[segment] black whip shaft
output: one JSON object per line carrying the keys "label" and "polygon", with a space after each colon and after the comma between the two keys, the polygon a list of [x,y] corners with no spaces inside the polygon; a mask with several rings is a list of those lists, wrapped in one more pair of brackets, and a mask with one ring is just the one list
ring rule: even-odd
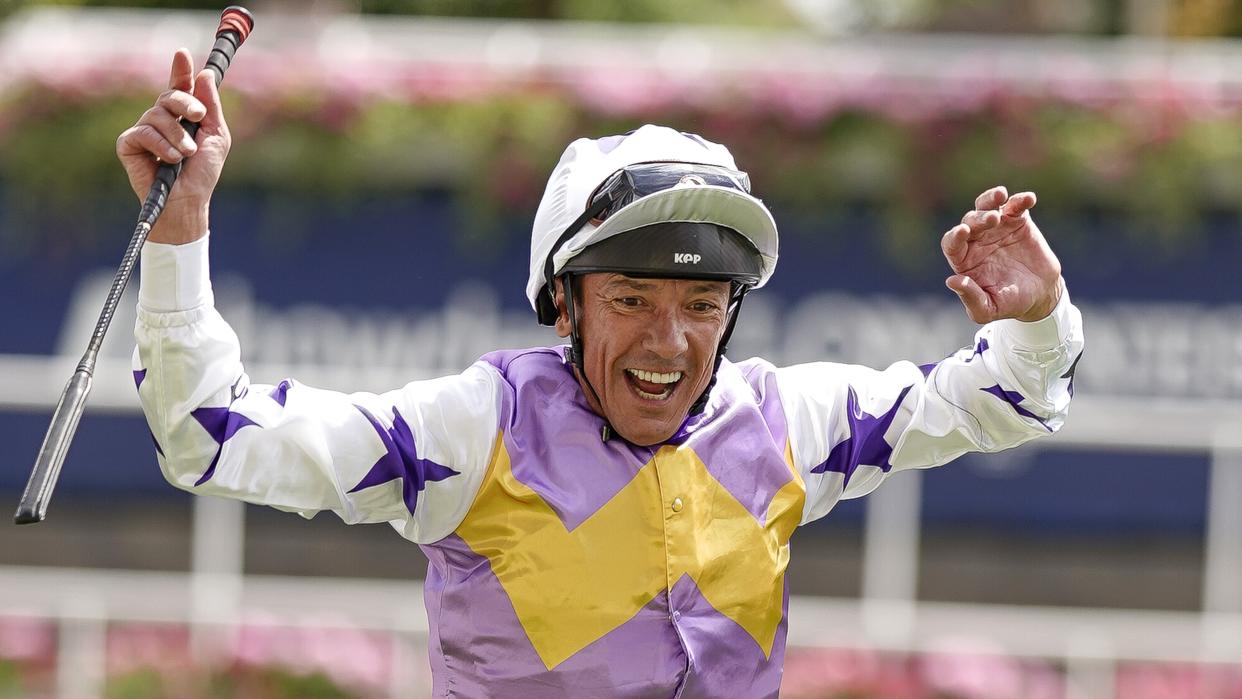
{"label": "black whip shaft", "polygon": [[[175,164],[161,163],[141,209],[135,229],[119,266],[86,350],[61,395],[15,515],[16,524],[36,523],[45,519],[48,505],[91,389],[93,374],[102,343],[149,233],[165,207],[169,193],[181,170],[179,162]],[[222,14],[214,45],[205,67],[213,71],[216,85],[220,84],[238,47],[243,43],[253,25],[253,20],[248,11],[241,7],[229,6]],[[182,124],[191,137],[195,137],[199,124],[182,120]]]}

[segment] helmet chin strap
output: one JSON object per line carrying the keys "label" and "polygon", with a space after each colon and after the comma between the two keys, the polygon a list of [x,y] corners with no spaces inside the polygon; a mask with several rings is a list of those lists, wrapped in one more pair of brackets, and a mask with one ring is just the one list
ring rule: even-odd
{"label": "helmet chin strap", "polygon": [[[575,368],[595,399],[596,404],[603,410],[602,401],[587,374],[584,365],[584,354],[577,320],[575,295],[576,275],[566,272],[562,277],[562,286],[568,319],[570,323],[570,345],[565,356]],[[601,429],[601,441],[608,441],[614,431],[606,417],[602,415],[604,423]]]}
{"label": "helmet chin strap", "polygon": [[[587,374],[584,365],[584,355],[582,341],[579,331],[575,306],[575,296],[576,276],[571,273],[564,273],[562,277],[562,285],[568,319],[570,323],[570,345],[565,356],[577,370],[598,405],[603,409],[603,403]],[[704,411],[712,389],[716,382],[718,372],[736,323],[744,297],[749,290],[748,286],[731,281],[731,291],[726,326],[718,346],[710,380],[706,388],[690,408],[688,415],[692,416],[700,414]],[[607,442],[615,431],[605,416],[600,416],[604,418],[604,424],[601,430],[601,440]]]}
{"label": "helmet chin strap", "polygon": [[689,415],[698,415],[704,411],[712,390],[716,382],[718,371],[727,349],[727,345],[733,332],[745,295],[750,290],[748,286],[731,281],[731,297],[728,320],[724,332],[718,345],[716,356],[710,381],[704,391],[690,408]]}

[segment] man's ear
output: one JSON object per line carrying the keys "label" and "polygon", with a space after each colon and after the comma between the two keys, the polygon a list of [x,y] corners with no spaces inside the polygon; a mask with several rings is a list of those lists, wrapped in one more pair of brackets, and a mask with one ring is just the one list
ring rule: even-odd
{"label": "man's ear", "polygon": [[555,290],[554,301],[558,315],[554,326],[559,337],[569,337],[571,333],[571,325],[566,307],[564,291],[564,282],[565,276],[554,278]]}

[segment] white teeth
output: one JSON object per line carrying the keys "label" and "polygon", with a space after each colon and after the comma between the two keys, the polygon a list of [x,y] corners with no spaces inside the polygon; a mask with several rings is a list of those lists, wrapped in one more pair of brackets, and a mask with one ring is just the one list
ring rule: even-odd
{"label": "white teeth", "polygon": [[649,393],[635,387],[635,389],[640,396],[646,399],[653,400],[665,400],[672,394],[672,390],[666,390],[662,393],[656,394]]}
{"label": "white teeth", "polygon": [[[630,368],[625,370],[631,375],[642,381],[658,384],[671,384],[679,381],[684,374],[679,371],[663,373]],[[666,400],[673,394],[673,387],[669,386],[660,393],[650,393],[642,390],[636,386],[632,386],[642,398],[650,400]]]}
{"label": "white teeth", "polygon": [[674,383],[682,378],[682,372],[678,371],[667,373],[660,373],[636,369],[630,369],[625,370],[632,375],[641,380],[653,383],[664,384]]}

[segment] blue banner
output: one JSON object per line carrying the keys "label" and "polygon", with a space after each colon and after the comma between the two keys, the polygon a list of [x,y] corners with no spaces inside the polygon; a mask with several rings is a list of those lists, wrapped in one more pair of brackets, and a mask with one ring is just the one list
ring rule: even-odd
{"label": "blue banner", "polygon": [[[388,389],[409,380],[457,371],[491,349],[557,342],[555,334],[537,325],[523,295],[528,266],[529,214],[501,224],[479,225],[448,199],[432,196],[379,198],[349,206],[313,200],[274,205],[268,198],[233,194],[219,196],[212,213],[212,265],[218,306],[240,334],[249,371],[255,381],[274,382],[287,375],[334,388]],[[1205,231],[1193,249],[1167,250],[1133,240],[1114,225],[1040,218],[1036,217],[1063,263],[1070,291],[1086,317],[1088,351],[1078,376],[1080,392],[1108,396],[1242,399],[1242,286],[1235,281],[1242,240],[1224,221]],[[939,253],[940,230],[931,230],[906,252],[883,248],[879,221],[862,211],[808,219],[775,212],[782,229],[782,256],[772,284],[748,298],[730,356],[762,355],[779,364],[822,359],[882,366],[896,360],[934,361],[969,343],[974,329],[943,282],[947,272]],[[1026,449],[999,455],[973,456],[929,474],[924,487],[924,515],[932,521],[1099,532],[1110,528],[1202,529],[1206,488],[1207,456]],[[96,221],[116,231],[115,249],[78,250],[50,244],[28,254],[10,250],[0,259],[0,290],[11,316],[0,328],[0,377],[5,388],[0,430],[10,466],[0,471],[0,493],[17,492],[24,482],[59,390],[86,342],[128,234],[128,221]],[[91,406],[113,406],[115,412],[88,411],[70,453],[59,491],[170,494],[160,477],[143,419],[123,406],[132,385],[100,377]],[[132,299],[117,316],[100,369],[127,375],[133,319]],[[860,507],[847,502],[835,516],[844,521],[858,518]],[[49,388],[30,377],[39,371],[56,378]]]}

